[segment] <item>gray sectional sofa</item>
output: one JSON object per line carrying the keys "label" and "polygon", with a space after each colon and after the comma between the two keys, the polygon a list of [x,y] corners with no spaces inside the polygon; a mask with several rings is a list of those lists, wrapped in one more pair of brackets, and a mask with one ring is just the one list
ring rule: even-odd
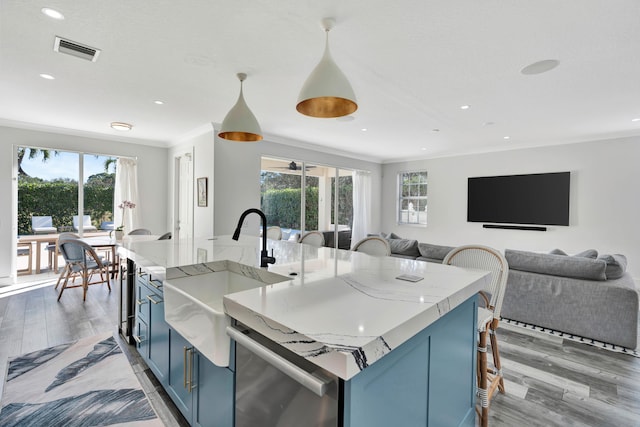
{"label": "gray sectional sofa", "polygon": [[501,314],[503,318],[517,321],[584,337],[632,349],[637,348],[639,299],[637,287],[630,275],[626,271],[626,258],[622,255],[604,255],[596,257],[597,253],[593,250],[573,256],[569,256],[558,251],[548,254],[506,249],[505,254],[510,270]]}
{"label": "gray sectional sofa", "polygon": [[[631,349],[636,349],[638,342],[639,293],[633,280],[626,270],[626,258],[622,255],[599,255],[593,249],[571,256],[560,250],[555,250],[548,254],[507,249],[505,255],[510,269],[501,313],[503,318],[596,340]],[[393,233],[389,235],[381,234],[390,244],[391,256],[409,259],[440,263],[453,247],[419,242],[411,239],[403,239]]]}

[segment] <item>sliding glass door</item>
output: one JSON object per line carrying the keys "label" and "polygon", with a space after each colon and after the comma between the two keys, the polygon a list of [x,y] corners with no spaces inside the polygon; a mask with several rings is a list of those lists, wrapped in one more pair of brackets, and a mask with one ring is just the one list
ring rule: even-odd
{"label": "sliding glass door", "polygon": [[351,237],[351,230],[353,223],[353,177],[354,171],[289,159],[280,159],[263,157],[261,169],[261,209],[265,212],[269,226],[281,226],[283,238],[296,241],[300,235],[308,231],[318,230],[324,233],[326,246],[350,249]]}

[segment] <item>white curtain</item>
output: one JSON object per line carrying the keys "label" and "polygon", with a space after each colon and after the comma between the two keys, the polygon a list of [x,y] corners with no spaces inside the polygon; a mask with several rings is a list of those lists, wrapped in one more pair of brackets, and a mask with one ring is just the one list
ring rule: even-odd
{"label": "white curtain", "polygon": [[[136,228],[140,227],[138,218],[139,206],[137,175],[137,161],[129,158],[118,158],[116,165],[116,175],[114,193],[114,226],[118,227],[124,224],[125,234]],[[119,207],[125,201],[129,201],[136,205],[135,208],[127,208],[123,209]]]}
{"label": "white curtain", "polygon": [[353,171],[353,216],[352,235],[351,240],[352,244],[357,242],[366,236],[370,232],[371,220],[371,208],[370,204],[371,198],[371,173],[367,171]]}

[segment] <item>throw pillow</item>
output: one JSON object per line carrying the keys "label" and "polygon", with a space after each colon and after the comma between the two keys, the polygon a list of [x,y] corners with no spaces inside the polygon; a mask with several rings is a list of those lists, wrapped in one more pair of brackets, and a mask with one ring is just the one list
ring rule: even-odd
{"label": "throw pillow", "polygon": [[393,233],[391,233],[386,237],[389,239],[402,239],[401,237],[392,232]]}
{"label": "throw pillow", "polygon": [[575,257],[583,257],[587,258],[596,259],[598,256],[597,250],[593,249],[590,249],[583,251],[573,255]]}
{"label": "throw pillow", "polygon": [[392,255],[393,254],[414,257],[420,256],[420,253],[418,249],[418,240],[400,239],[388,239]]}
{"label": "throw pillow", "polygon": [[567,253],[560,249],[556,248],[549,252],[549,254],[556,255],[560,255],[565,256],[569,255]]}
{"label": "throw pillow", "polygon": [[605,275],[608,280],[613,279],[617,279],[623,276],[626,270],[627,264],[627,260],[625,256],[620,254],[608,255],[602,255],[597,259],[606,261]]}

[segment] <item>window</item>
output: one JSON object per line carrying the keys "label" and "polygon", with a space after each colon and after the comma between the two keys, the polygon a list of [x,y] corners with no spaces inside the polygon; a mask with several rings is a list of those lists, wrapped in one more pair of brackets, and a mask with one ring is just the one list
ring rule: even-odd
{"label": "window", "polygon": [[399,185],[398,224],[404,224],[427,225],[427,171],[415,171],[413,172],[405,172],[399,173],[398,178]]}

